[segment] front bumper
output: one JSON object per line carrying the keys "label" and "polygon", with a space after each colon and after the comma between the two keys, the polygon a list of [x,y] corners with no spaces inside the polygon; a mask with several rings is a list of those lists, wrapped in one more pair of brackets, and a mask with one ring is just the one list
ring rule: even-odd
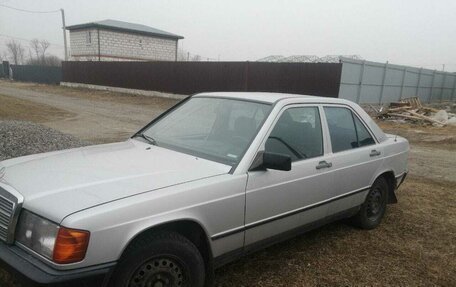
{"label": "front bumper", "polygon": [[[19,279],[20,279],[29,283],[37,283],[41,285],[58,285],[62,283],[97,280],[103,282],[107,275],[111,273],[116,264],[115,262],[88,267],[70,270],[57,270],[47,265],[18,247],[13,245],[7,245],[4,243],[0,242],[0,267],[10,272],[14,275],[19,275]],[[95,285],[98,286],[102,286],[102,283]],[[0,282],[0,286],[4,285]]]}

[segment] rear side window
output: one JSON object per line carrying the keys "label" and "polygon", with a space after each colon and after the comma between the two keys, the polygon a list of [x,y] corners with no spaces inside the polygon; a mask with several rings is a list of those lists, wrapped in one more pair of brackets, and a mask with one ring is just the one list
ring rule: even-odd
{"label": "rear side window", "polygon": [[359,147],[371,145],[376,143],[366,128],[362,123],[357,116],[353,115],[354,120],[358,138],[358,145]]}
{"label": "rear side window", "polygon": [[357,117],[347,108],[335,107],[324,107],[331,139],[332,149],[334,153],[372,144],[376,143],[372,138],[367,130]]}

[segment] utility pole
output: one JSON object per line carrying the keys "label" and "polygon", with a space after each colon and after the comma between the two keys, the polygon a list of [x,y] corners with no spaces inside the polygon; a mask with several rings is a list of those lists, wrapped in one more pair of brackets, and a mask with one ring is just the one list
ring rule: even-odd
{"label": "utility pole", "polygon": [[67,61],[68,61],[67,42],[66,33],[65,17],[64,10],[62,9],[60,9],[62,18],[62,25],[64,40],[64,53],[65,51],[64,60]]}
{"label": "utility pole", "polygon": [[445,64],[442,64],[442,71],[445,71]]}

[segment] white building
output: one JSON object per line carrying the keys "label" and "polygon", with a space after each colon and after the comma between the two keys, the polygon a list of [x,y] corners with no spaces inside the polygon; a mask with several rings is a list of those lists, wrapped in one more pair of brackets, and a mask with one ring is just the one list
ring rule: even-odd
{"label": "white building", "polygon": [[104,20],[102,21],[75,25],[66,27],[70,34],[70,60],[77,61],[177,61],[178,40],[184,37],[143,25],[113,20]]}

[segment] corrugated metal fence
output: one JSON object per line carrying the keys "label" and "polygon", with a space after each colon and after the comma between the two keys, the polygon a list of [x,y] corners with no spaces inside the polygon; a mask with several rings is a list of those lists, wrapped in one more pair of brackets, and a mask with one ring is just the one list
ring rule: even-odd
{"label": "corrugated metal fence", "polygon": [[0,78],[4,78],[8,77],[9,73],[9,63],[6,61],[2,61],[4,62],[0,63]]}
{"label": "corrugated metal fence", "polygon": [[31,82],[51,84],[59,84],[61,80],[62,76],[62,71],[61,67],[44,66],[26,65],[11,65],[13,73],[13,79],[19,81]]}
{"label": "corrugated metal fence", "polygon": [[422,102],[452,101],[456,100],[456,74],[452,73],[412,67],[365,61],[341,58],[342,70],[339,97],[359,103],[387,103],[410,97],[418,96]]}
{"label": "corrugated metal fence", "polygon": [[191,94],[200,92],[219,91],[251,91],[278,92],[315,95],[332,97],[336,97],[339,93],[339,87],[342,68],[342,64],[324,63],[272,63],[250,62],[63,62],[63,82],[67,82],[155,91],[179,94]]}

